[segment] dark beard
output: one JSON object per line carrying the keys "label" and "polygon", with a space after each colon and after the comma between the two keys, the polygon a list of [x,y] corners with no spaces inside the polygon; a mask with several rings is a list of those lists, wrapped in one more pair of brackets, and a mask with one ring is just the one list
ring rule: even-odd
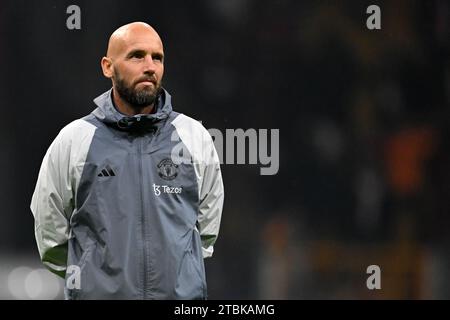
{"label": "dark beard", "polygon": [[155,90],[147,90],[145,89],[137,90],[128,85],[122,77],[115,71],[114,74],[114,81],[115,87],[117,91],[121,98],[125,100],[130,106],[137,110],[140,110],[145,107],[153,104],[159,95],[161,91],[161,83],[157,83]]}

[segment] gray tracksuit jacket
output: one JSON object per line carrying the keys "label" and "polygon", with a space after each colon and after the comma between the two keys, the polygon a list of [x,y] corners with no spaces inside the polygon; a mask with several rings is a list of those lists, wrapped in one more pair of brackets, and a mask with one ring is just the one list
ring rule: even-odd
{"label": "gray tracksuit jacket", "polygon": [[200,122],[172,110],[170,94],[164,90],[158,99],[155,113],[148,115],[125,116],[117,111],[112,102],[112,89],[93,100],[98,107],[88,116],[74,121],[62,129],[49,148],[43,160],[31,204],[31,210],[35,219],[35,234],[41,259],[50,270],[66,278],[65,299],[205,299],[207,295],[205,272],[203,258],[211,256],[219,231],[224,195],[219,159],[210,135]]}

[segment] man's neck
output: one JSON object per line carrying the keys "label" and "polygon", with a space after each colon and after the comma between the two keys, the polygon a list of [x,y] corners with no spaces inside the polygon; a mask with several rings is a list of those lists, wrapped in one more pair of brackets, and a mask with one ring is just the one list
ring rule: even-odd
{"label": "man's neck", "polygon": [[112,96],[114,105],[115,105],[119,112],[121,112],[121,113],[129,116],[133,116],[139,114],[149,114],[153,112],[154,107],[155,103],[153,103],[150,105],[141,108],[137,108],[132,106],[127,102],[122,99],[115,89],[114,87],[113,89]]}

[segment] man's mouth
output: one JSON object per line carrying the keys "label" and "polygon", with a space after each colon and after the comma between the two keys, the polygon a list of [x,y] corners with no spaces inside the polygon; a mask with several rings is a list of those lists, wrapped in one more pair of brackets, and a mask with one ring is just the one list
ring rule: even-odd
{"label": "man's mouth", "polygon": [[139,80],[137,83],[137,84],[142,83],[148,85],[153,84],[154,86],[156,85],[156,81],[151,79],[141,79],[143,80]]}
{"label": "man's mouth", "polygon": [[151,81],[141,81],[137,83],[148,85],[153,85],[155,84]]}

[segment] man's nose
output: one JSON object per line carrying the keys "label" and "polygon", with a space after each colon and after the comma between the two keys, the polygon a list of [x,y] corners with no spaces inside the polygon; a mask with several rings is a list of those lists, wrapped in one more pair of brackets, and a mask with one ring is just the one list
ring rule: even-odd
{"label": "man's nose", "polygon": [[156,65],[153,60],[153,58],[149,55],[147,55],[144,60],[144,73],[155,73],[156,71]]}

